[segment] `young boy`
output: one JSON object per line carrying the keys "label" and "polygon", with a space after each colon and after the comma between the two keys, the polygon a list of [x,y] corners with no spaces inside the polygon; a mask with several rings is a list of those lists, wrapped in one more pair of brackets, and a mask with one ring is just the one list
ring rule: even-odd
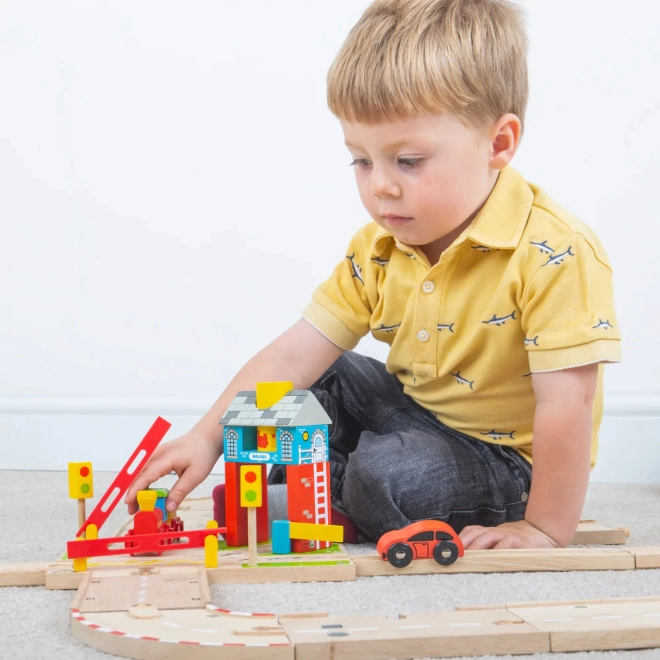
{"label": "young boy", "polygon": [[[527,99],[526,36],[520,10],[507,0],[375,0],[349,34],[328,74],[328,105],[340,121],[353,162],[361,200],[373,221],[357,232],[330,278],[316,289],[300,320],[241,368],[212,408],[188,434],[160,447],[126,496],[131,511],[137,491],[174,469],[180,478],[170,493],[170,510],[207,476],[222,452],[221,417],[237,390],[253,389],[257,381],[292,380],[296,389],[312,389],[332,419],[330,449],[334,515],[350,530],[349,518],[368,541],[418,519],[442,519],[458,529],[467,548],[559,547],[569,544],[581,515],[602,415],[602,363],[620,361],[620,337],[613,307],[612,277],[606,254],[593,232],[509,166],[520,142]],[[391,346],[386,365],[350,351],[368,331]],[[281,483],[285,472],[275,466],[268,482]]]}

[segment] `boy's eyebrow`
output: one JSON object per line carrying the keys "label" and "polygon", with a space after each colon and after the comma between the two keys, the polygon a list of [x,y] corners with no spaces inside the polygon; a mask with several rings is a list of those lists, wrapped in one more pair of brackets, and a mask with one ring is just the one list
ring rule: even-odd
{"label": "boy's eyebrow", "polygon": [[[418,138],[404,138],[383,146],[386,149],[390,149],[398,147],[413,141]],[[357,148],[362,148],[358,146],[360,145],[356,145],[346,140],[345,141],[345,145],[350,147]]]}

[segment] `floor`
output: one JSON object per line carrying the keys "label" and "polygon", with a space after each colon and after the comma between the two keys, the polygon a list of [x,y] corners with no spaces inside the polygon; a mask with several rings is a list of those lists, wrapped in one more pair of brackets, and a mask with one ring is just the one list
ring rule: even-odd
{"label": "floor", "polygon": [[[354,582],[257,585],[212,585],[212,595],[216,605],[230,610],[272,612],[320,611],[332,613],[379,613],[389,615],[454,608],[460,606],[494,603],[645,596],[660,596],[660,573],[659,569],[646,571],[503,574],[479,574],[360,578]],[[0,471],[0,563],[40,561],[58,558],[76,528],[77,505],[68,498],[66,472]],[[41,587],[0,589],[0,657],[81,659],[114,658],[86,647],[73,638],[69,632],[68,609],[74,592],[48,591]],[[660,545],[660,485],[591,484],[583,516],[614,527],[625,526],[631,529],[630,546]],[[537,654],[534,659],[573,660],[611,658],[641,659],[660,658],[660,649],[642,651],[563,654]],[[127,517],[125,508],[121,504],[106,524],[107,532],[114,532]],[[101,494],[116,475],[96,472],[95,491]],[[192,495],[205,497],[222,478],[211,477]],[[350,552],[373,552],[373,545],[347,546]],[[163,485],[171,485],[173,478],[167,477]]]}

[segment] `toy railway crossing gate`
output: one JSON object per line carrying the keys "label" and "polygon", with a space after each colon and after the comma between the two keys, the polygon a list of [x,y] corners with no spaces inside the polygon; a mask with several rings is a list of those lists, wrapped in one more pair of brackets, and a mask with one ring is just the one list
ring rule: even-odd
{"label": "toy railway crossing gate", "polygon": [[[76,540],[67,542],[67,556],[74,561],[74,571],[87,571],[87,559],[93,557],[104,557],[128,554],[160,554],[166,551],[209,547],[206,538],[212,535],[216,540],[216,562],[217,560],[217,535],[226,532],[226,528],[218,528],[217,524],[201,530],[188,530],[174,529],[163,521],[161,509],[154,508],[158,493],[144,491],[144,500],[149,502],[148,508],[136,514],[136,520],[143,516],[147,527],[151,521],[150,533],[139,533],[145,529],[132,529],[131,534],[120,537],[98,538],[98,532],[128,489],[138,473],[149,459],[171,426],[171,424],[159,416],[78,531]],[[77,489],[85,493],[84,484],[74,473],[74,478],[70,477],[70,491],[77,495]],[[91,464],[88,471],[79,471],[79,476],[83,479],[91,474]],[[208,560],[213,561],[210,552]]]}

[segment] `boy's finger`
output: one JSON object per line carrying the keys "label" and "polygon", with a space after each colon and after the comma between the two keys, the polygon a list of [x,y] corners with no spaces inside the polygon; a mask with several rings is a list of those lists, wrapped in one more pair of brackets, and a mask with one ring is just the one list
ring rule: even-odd
{"label": "boy's finger", "polygon": [[459,536],[462,541],[465,548],[467,549],[474,540],[485,532],[487,528],[481,526],[475,525],[464,528],[459,535]]}
{"label": "boy's finger", "polygon": [[128,490],[124,502],[130,506],[135,503],[137,492],[148,487],[159,478],[171,471],[163,462],[155,461],[146,465],[140,472]]}
{"label": "boy's finger", "polygon": [[469,544],[469,550],[482,550],[494,548],[494,545],[502,539],[504,535],[502,533],[493,530],[489,531],[486,531],[480,535]]}
{"label": "boy's finger", "polygon": [[177,482],[171,488],[166,501],[166,508],[168,512],[174,512],[183,501],[184,499],[201,481],[190,469],[186,469],[181,475]]}

